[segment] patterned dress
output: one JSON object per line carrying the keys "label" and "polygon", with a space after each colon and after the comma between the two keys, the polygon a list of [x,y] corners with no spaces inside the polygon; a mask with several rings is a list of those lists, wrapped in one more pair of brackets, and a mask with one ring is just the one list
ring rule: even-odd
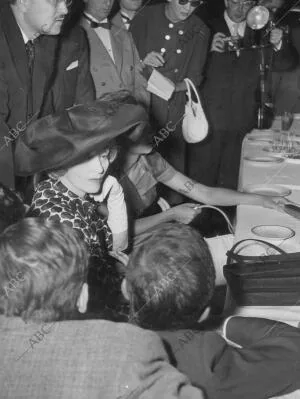
{"label": "patterned dress", "polygon": [[31,207],[27,216],[41,217],[69,225],[77,232],[87,245],[90,255],[90,261],[88,274],[89,294],[90,298],[89,303],[88,310],[92,312],[100,312],[105,315],[111,313],[113,319],[117,313],[123,314],[127,312],[124,303],[120,289],[121,283],[123,277],[119,272],[116,267],[114,259],[108,255],[108,251],[112,249],[112,234],[105,220],[98,212],[98,208],[99,204],[87,196],[82,199],[64,186],[62,182],[50,178],[40,183],[37,188],[33,198]]}

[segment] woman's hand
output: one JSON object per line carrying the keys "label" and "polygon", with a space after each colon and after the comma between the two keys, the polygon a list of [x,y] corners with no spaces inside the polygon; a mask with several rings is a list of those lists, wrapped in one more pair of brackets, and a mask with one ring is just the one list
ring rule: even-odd
{"label": "woman's hand", "polygon": [[110,251],[109,254],[111,256],[117,260],[121,263],[126,267],[128,265],[129,259],[128,255],[127,255],[120,251]]}
{"label": "woman's hand", "polygon": [[149,53],[148,53],[142,62],[142,64],[154,67],[154,68],[163,66],[165,62],[165,61],[163,57],[160,53],[153,51]]}
{"label": "woman's hand", "polygon": [[201,213],[201,209],[199,209],[199,204],[187,203],[186,204],[182,204],[174,207],[167,211],[165,212],[171,212],[173,215],[173,220],[185,224],[189,224],[197,215]]}
{"label": "woman's hand", "polygon": [[260,197],[261,205],[264,207],[276,210],[282,212],[284,212],[284,205],[292,202],[289,201],[289,200],[283,197],[274,197],[263,195],[258,196]]}

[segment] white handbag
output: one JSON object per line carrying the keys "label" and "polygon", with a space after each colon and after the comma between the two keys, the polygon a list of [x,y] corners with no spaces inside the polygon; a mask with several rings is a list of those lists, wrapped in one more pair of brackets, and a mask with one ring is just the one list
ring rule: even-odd
{"label": "white handbag", "polygon": [[[190,79],[186,78],[184,80],[186,84],[187,88],[187,92],[188,100],[185,106],[185,114],[183,119],[182,128],[183,136],[186,142],[191,143],[196,143],[201,141],[207,136],[208,130],[208,123],[204,112],[202,107],[198,93],[193,83]],[[191,91],[192,89],[197,99],[197,103],[193,101]]]}

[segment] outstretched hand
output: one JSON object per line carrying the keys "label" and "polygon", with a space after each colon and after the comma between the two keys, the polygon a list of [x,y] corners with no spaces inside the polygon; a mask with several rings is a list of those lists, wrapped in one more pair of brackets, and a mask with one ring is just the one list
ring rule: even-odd
{"label": "outstretched hand", "polygon": [[189,224],[197,215],[201,213],[201,209],[199,208],[199,204],[191,203],[185,203],[174,207],[170,210],[173,214],[175,220],[178,222],[185,224]]}
{"label": "outstretched hand", "polygon": [[261,196],[262,200],[262,206],[268,208],[276,210],[280,212],[284,212],[284,205],[292,203],[292,202],[287,199],[283,197],[279,197],[263,196],[264,195]]}

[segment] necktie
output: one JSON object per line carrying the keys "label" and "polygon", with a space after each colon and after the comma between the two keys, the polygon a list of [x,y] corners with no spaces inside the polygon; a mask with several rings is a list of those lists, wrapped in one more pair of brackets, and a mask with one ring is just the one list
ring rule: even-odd
{"label": "necktie", "polygon": [[35,49],[33,41],[29,40],[25,45],[26,53],[27,53],[28,63],[28,67],[30,75],[31,77],[32,75],[33,67],[34,63],[35,53]]}
{"label": "necktie", "polygon": [[32,117],[33,111],[33,92],[32,88],[33,70],[35,54],[35,49],[33,41],[29,40],[25,45],[28,61],[28,68],[29,72],[28,81],[28,88],[27,109],[27,121],[30,121]]}
{"label": "necktie", "polygon": [[232,26],[232,36],[238,36],[238,31],[239,25],[238,23],[234,23]]}

